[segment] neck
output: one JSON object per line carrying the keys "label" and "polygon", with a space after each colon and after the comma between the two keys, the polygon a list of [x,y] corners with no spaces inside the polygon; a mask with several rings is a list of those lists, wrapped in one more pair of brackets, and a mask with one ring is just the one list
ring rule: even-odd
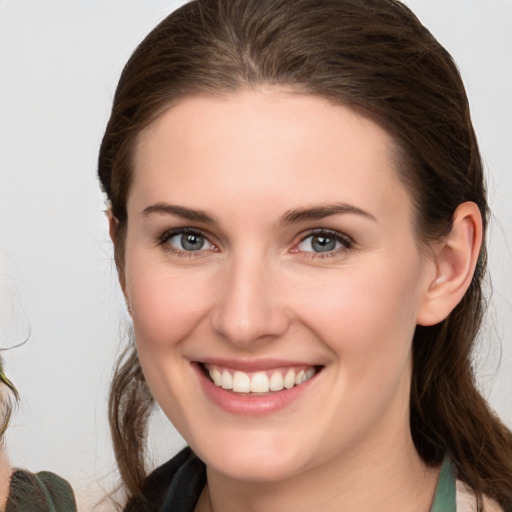
{"label": "neck", "polygon": [[233,512],[241,510],[249,512],[281,512],[285,511],[304,512],[314,510],[332,511],[383,512],[429,512],[432,503],[440,468],[429,468],[419,459],[407,427],[407,435],[400,428],[390,439],[389,445],[382,445],[382,437],[376,446],[369,439],[363,452],[342,454],[322,465],[279,482],[246,482],[233,479],[210,468],[207,469],[207,485],[199,501],[196,512]]}

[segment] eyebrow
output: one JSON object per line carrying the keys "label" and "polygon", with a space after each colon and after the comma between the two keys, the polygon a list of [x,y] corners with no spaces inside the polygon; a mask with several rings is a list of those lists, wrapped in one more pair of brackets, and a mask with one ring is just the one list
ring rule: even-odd
{"label": "eyebrow", "polygon": [[[330,216],[344,214],[356,214],[370,219],[376,222],[376,218],[368,212],[352,205],[341,203],[336,203],[305,208],[301,208],[288,211],[280,218],[279,223],[282,225],[299,223],[310,220],[319,220]],[[198,210],[176,205],[159,202],[147,207],[142,212],[144,216],[155,214],[174,216],[182,218],[186,220],[197,221],[209,224],[213,224],[217,221],[212,216],[202,210]]]}
{"label": "eyebrow", "polygon": [[337,203],[335,204],[329,204],[311,207],[309,208],[301,208],[289,211],[284,214],[280,220],[280,224],[291,224],[298,223],[310,220],[319,220],[330,216],[344,214],[354,214],[362,216],[377,222],[377,220],[373,215],[366,211],[352,205],[341,203]]}
{"label": "eyebrow", "polygon": [[193,221],[197,221],[209,224],[215,223],[215,220],[212,216],[201,210],[192,209],[181,206],[159,202],[145,208],[142,213],[146,216],[156,213],[156,214],[174,216]]}

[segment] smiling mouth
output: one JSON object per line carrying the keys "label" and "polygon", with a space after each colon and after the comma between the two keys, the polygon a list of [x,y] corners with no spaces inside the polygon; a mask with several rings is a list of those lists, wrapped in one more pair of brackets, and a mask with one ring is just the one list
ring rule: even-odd
{"label": "smiling mouth", "polygon": [[236,393],[250,394],[259,395],[267,393],[273,393],[293,388],[301,385],[314,377],[322,368],[321,366],[305,366],[273,369],[264,371],[248,372],[226,368],[211,364],[202,364],[201,366],[206,376],[218,387]]}

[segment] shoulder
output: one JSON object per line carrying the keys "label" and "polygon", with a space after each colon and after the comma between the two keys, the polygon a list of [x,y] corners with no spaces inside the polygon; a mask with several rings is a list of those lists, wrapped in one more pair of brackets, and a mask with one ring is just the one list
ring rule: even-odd
{"label": "shoulder", "polygon": [[125,507],[124,512],[149,512],[184,511],[193,510],[206,481],[206,473],[205,466],[188,446],[167,462],[152,472],[146,479],[144,483],[142,495],[131,499]]}
{"label": "shoulder", "polygon": [[73,491],[70,484],[64,479],[53,473],[45,471],[34,473],[24,470],[15,470],[11,477],[9,495],[6,507],[6,512],[16,512],[26,511],[29,504],[32,512],[74,512],[77,510]]}
{"label": "shoulder", "polygon": [[[477,512],[476,499],[473,490],[463,482],[457,479],[456,484],[456,508],[457,512]],[[505,512],[503,508],[495,501],[488,497],[484,496],[483,508],[483,512]]]}

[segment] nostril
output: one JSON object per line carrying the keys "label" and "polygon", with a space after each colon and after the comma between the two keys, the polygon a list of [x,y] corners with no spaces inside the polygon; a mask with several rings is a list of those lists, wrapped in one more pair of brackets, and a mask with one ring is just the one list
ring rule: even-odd
{"label": "nostril", "polygon": [[288,329],[289,321],[284,311],[269,307],[265,310],[256,311],[254,310],[249,313],[240,310],[238,314],[233,310],[220,310],[212,314],[211,321],[212,330],[234,345],[241,346],[247,346],[255,342],[273,341],[277,337],[282,336]]}

